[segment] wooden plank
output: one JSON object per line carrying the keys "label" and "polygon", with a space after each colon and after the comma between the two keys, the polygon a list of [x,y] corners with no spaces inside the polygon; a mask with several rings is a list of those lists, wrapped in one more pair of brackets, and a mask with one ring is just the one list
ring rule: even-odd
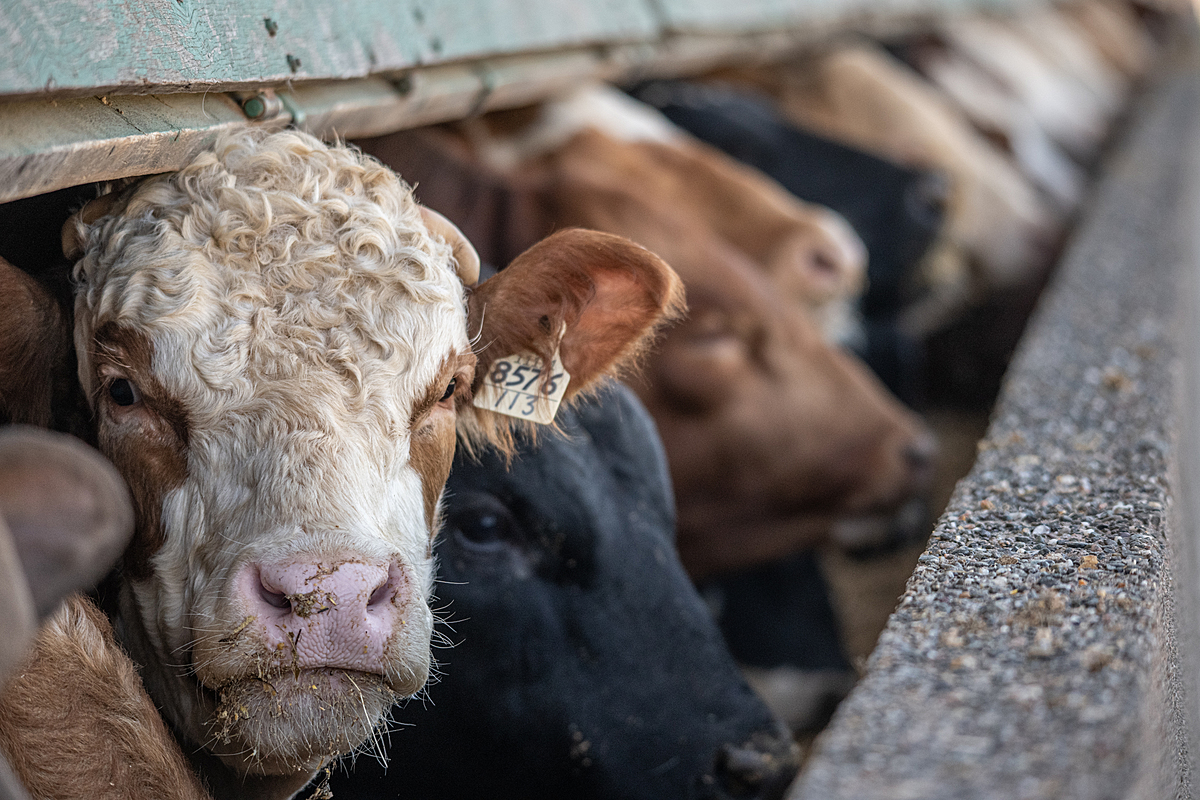
{"label": "wooden plank", "polygon": [[249,124],[238,106],[227,95],[129,96],[112,100],[83,98],[48,101],[27,101],[5,104],[0,115],[0,203],[88,182],[179,169],[211,142],[220,130]]}
{"label": "wooden plank", "polygon": [[801,3],[794,0],[740,0],[734,3],[723,0],[658,0],[665,26],[668,30],[684,33],[712,31],[735,32],[795,27],[816,23],[826,23],[834,19],[847,17],[871,7],[873,0],[805,0]]}
{"label": "wooden plank", "polygon": [[711,34],[732,35],[773,30],[791,30],[797,32],[849,25],[865,28],[874,28],[911,18],[984,9],[998,11],[1012,10],[1023,5],[1046,5],[1046,0],[739,0],[657,0],[665,30],[679,34]]}
{"label": "wooden plank", "polygon": [[416,70],[389,80],[377,77],[358,80],[302,85],[278,93],[298,127],[325,138],[355,138],[381,135],[402,129],[463,118],[475,113],[530,104],[589,81],[611,79],[617,75],[621,65],[613,59],[588,49],[491,59],[484,62],[445,65]]}
{"label": "wooden plank", "polygon": [[0,96],[156,93],[240,89],[298,81],[361,77],[452,60],[658,37],[657,23],[644,0],[590,0],[563,4],[560,0],[258,0],[9,0],[0,6]]}
{"label": "wooden plank", "polygon": [[[464,117],[473,113],[535,102],[588,80],[630,81],[645,77],[693,74],[723,62],[784,57],[838,30],[884,31],[889,23],[911,24],[936,3],[1016,3],[1042,0],[888,0],[890,13],[796,22],[791,15],[816,15],[818,7],[811,2],[801,9],[780,0],[744,0],[746,10],[720,0],[652,0],[679,31],[655,40],[621,42],[452,62],[355,79],[298,82],[277,91],[285,111],[268,125],[293,124],[323,137],[362,137]],[[230,97],[220,92],[0,101],[0,203],[77,184],[179,168],[223,128],[251,124]],[[455,55],[488,45],[470,40],[490,25],[491,16],[466,24],[465,12],[448,0],[408,0],[392,6],[393,11],[423,7],[420,22],[431,30],[454,31],[437,48],[442,55]],[[554,26],[576,25],[581,8],[568,4],[552,24],[516,29],[526,23],[497,22],[497,35],[488,41],[549,41],[557,35]],[[82,6],[81,0],[55,2],[36,18],[35,32],[62,19],[64,9]],[[593,0],[583,7],[587,13],[615,15],[639,0]],[[521,1],[546,11],[561,0],[477,0],[468,7],[498,9]],[[173,55],[176,72],[202,67],[194,48]],[[350,10],[339,31],[367,25],[366,16],[355,21]],[[222,82],[239,73],[214,69],[204,80]],[[24,34],[0,28],[0,42],[7,35],[11,43]],[[122,44],[116,43],[106,58],[119,61]],[[355,49],[341,42],[334,50],[344,57]],[[96,6],[112,11],[116,0],[101,0]],[[640,17],[623,30],[645,30]],[[0,59],[0,84],[5,66],[20,58]],[[774,27],[756,30],[756,21],[769,20]],[[284,37],[281,18],[274,38]],[[160,0],[130,0],[146,6]],[[703,30],[681,32],[687,24]],[[215,47],[208,60],[219,62]],[[0,19],[12,11],[0,7]],[[841,0],[814,0],[828,5]],[[239,42],[243,55],[251,49]],[[374,66],[381,65],[377,48]]]}

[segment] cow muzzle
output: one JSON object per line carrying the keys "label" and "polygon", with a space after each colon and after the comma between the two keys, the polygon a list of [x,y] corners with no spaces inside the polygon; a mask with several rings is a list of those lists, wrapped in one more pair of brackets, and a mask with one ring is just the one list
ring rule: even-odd
{"label": "cow muzzle", "polygon": [[220,655],[206,664],[198,662],[197,676],[216,694],[207,725],[213,751],[226,760],[237,759],[240,767],[266,774],[281,773],[312,765],[352,750],[368,740],[395,700],[413,694],[423,686],[428,673],[428,612],[423,598],[410,590],[412,581],[404,564],[347,557],[246,563],[236,572],[233,584],[234,606],[243,617],[213,647]]}
{"label": "cow muzzle", "polygon": [[707,785],[700,795],[708,800],[725,800],[729,798],[752,798],[756,800],[777,800],[783,796],[799,769],[799,750],[786,726],[780,723],[774,731],[759,731],[742,745],[725,745],[717,752],[713,772],[714,782]]}
{"label": "cow muzzle", "polygon": [[382,564],[359,561],[293,561],[278,563],[252,563],[243,567],[234,584],[241,605],[269,653],[279,657],[281,666],[296,669],[340,669],[385,675],[389,640],[406,624],[405,615],[410,596],[405,570],[398,563]]}

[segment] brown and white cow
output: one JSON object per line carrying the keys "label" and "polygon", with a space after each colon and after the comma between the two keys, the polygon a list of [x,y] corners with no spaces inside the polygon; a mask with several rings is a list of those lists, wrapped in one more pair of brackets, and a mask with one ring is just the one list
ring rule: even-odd
{"label": "brown and white cow", "polygon": [[415,203],[408,187],[389,169],[349,148],[327,146],[304,134],[246,132],[227,135],[178,173],[152,177],[83,211],[64,231],[64,249],[77,257],[74,338],[79,382],[94,414],[96,441],[126,479],[134,498],[137,532],[123,559],[116,628],[150,692],[216,796],[286,797],[305,783],[318,766],[369,741],[394,699],[420,691],[430,670],[432,543],[457,434],[473,445],[506,444],[510,425],[470,403],[495,360],[524,352],[549,362],[556,350],[570,376],[568,400],[632,358],[660,320],[683,307],[680,281],[658,257],[618,236],[564,230],[515,259],[504,275],[466,296],[479,271],[477,256],[455,227]]}
{"label": "brown and white cow", "polygon": [[1046,132],[1009,87],[962,54],[950,48],[935,36],[925,34],[904,47],[904,58],[947,97],[973,125],[1010,154],[1015,164],[1064,216],[1071,215],[1081,202],[1086,183],[1086,174]]}
{"label": "brown and white cow", "polygon": [[[951,302],[958,283],[974,278],[971,290],[977,293],[1037,281],[1047,267],[1058,232],[1056,216],[1029,183],[1001,153],[971,127],[970,123],[936,90],[877,45],[865,42],[838,43],[814,55],[785,65],[724,71],[713,79],[751,86],[776,98],[782,113],[793,123],[904,164],[944,171],[951,181],[947,204],[946,247],[927,263],[925,282]],[[956,252],[965,253],[974,269],[969,272]]]}
{"label": "brown and white cow", "polygon": [[1120,0],[1089,0],[1085,2],[1072,3],[1063,7],[1063,12],[1079,23],[1106,61],[1133,82],[1144,77],[1149,70],[1153,60],[1154,44],[1148,33],[1142,26],[1130,5]]}
{"label": "brown and white cow", "polygon": [[[542,108],[511,133],[514,117],[485,120],[472,131],[441,129],[403,133],[361,143],[386,162],[422,171],[421,197],[488,241],[490,221],[505,218],[504,234],[536,236],[560,226],[576,225],[621,234],[659,253],[678,271],[688,290],[690,317],[665,335],[633,385],[655,419],[666,447],[679,511],[677,545],[687,570],[696,577],[767,561],[845,533],[860,544],[887,529],[883,521],[920,488],[930,465],[933,445],[923,427],[856,360],[829,344],[820,309],[848,299],[841,270],[855,274],[852,259],[791,258],[785,272],[762,253],[788,252],[788,227],[770,225],[781,189],[761,175],[728,164],[728,157],[672,131],[668,137],[637,134],[633,124],[615,126],[616,110],[596,122],[576,97],[564,109]],[[523,243],[495,242],[498,253]]]}
{"label": "brown and white cow", "polygon": [[[714,232],[751,258],[789,299],[805,308],[830,341],[842,341],[853,334],[854,314],[851,307],[866,286],[866,247],[843,217],[825,207],[799,200],[764,174],[733,159],[682,131],[656,110],[609,86],[587,86],[537,108],[532,118],[528,109],[490,115],[462,124],[464,158],[478,158],[499,175],[520,174],[569,147],[580,151],[576,163],[592,165],[598,178],[625,183],[670,205],[672,212]],[[547,209],[534,209],[535,229],[545,233]],[[453,189],[436,185],[428,190],[436,194]],[[592,154],[582,151],[590,144],[603,150]],[[438,147],[457,147],[443,136]],[[529,219],[516,227],[529,235]],[[602,136],[579,136],[589,130]]]}
{"label": "brown and white cow", "polygon": [[1046,35],[1033,36],[999,19],[981,15],[957,17],[947,20],[939,26],[940,32],[954,48],[968,56],[1010,87],[1047,133],[1078,161],[1088,163],[1097,153],[1117,100],[1115,96],[1100,97],[1044,53]]}

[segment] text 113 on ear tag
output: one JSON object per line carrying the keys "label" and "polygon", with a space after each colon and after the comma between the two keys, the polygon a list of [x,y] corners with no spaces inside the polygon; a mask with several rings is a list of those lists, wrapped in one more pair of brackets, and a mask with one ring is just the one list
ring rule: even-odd
{"label": "text 113 on ear tag", "polygon": [[493,362],[485,379],[473,397],[473,406],[541,424],[551,424],[563,397],[570,379],[556,351],[553,357],[549,375],[544,375],[543,362],[540,357],[529,354],[510,355]]}

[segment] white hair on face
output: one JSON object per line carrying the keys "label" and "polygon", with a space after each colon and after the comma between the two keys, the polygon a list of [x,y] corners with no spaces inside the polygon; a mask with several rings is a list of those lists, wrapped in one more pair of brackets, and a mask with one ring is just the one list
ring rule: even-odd
{"label": "white hair on face", "polygon": [[[193,365],[208,386],[248,397],[257,379],[271,376],[282,362],[319,358],[342,370],[351,390],[361,382],[353,352],[364,348],[380,359],[405,361],[408,354],[396,351],[397,334],[421,329],[409,318],[414,300],[425,314],[431,305],[448,305],[461,312],[463,288],[451,267],[450,248],[428,234],[410,190],[390,169],[350,148],[329,147],[307,134],[292,132],[269,134],[254,130],[223,134],[213,147],[179,172],[147,181],[135,191],[121,213],[103,219],[88,233],[87,248],[74,273],[82,288],[77,297],[77,344],[84,344],[104,322],[129,323],[141,329],[160,322],[192,340]],[[349,317],[321,302],[351,296],[360,310]],[[91,390],[90,366],[81,362],[81,381]]]}

